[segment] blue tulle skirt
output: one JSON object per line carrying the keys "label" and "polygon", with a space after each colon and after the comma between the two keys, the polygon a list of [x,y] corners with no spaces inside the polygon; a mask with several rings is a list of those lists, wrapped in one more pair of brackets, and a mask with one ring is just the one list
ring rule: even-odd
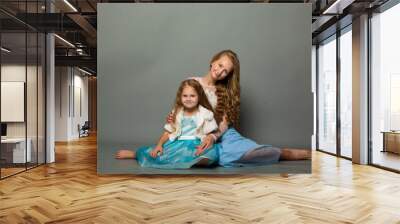
{"label": "blue tulle skirt", "polygon": [[197,148],[201,143],[200,139],[193,139],[191,140],[176,140],[172,141],[168,140],[163,146],[163,153],[160,155],[154,158],[150,156],[150,152],[156,145],[148,146],[143,146],[137,149],[136,154],[137,160],[140,166],[144,167],[166,169],[185,169],[190,168],[201,160],[206,158],[208,161],[208,166],[218,162],[218,152],[217,145],[215,145],[211,148],[204,151],[201,155],[197,156],[195,155]]}
{"label": "blue tulle skirt", "polygon": [[[249,165],[253,165],[250,163],[246,164],[240,163],[240,158],[247,152],[261,148],[272,147],[272,145],[268,145],[264,144],[262,145],[258,144],[254,141],[248,138],[243,137],[242,135],[233,128],[229,128],[221,137],[220,142],[218,145],[219,150],[219,165],[226,167],[244,166]],[[275,163],[279,161],[279,154],[273,155],[265,161],[264,165]],[[254,165],[256,163],[260,165],[259,161],[255,161]]]}

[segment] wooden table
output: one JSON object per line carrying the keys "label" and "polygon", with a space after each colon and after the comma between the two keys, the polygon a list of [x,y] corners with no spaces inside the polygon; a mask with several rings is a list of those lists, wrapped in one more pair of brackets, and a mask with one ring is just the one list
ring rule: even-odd
{"label": "wooden table", "polygon": [[383,133],[383,151],[381,152],[390,152],[398,154],[400,154],[400,131],[384,131],[380,133]]}

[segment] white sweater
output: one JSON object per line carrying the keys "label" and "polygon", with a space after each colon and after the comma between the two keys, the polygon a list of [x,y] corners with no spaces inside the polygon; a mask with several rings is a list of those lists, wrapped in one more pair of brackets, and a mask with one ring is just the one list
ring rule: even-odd
{"label": "white sweater", "polygon": [[[196,133],[195,137],[196,137],[202,140],[208,134],[212,132],[218,128],[213,112],[207,109],[200,105],[199,104],[199,109],[197,113],[195,114],[196,118],[196,124],[197,128],[196,129]],[[170,133],[168,138],[172,141],[179,137],[181,134],[181,125],[180,123],[183,116],[183,109],[180,109],[177,114],[175,120],[175,124],[172,124],[172,125],[168,123],[164,125],[164,129]]]}

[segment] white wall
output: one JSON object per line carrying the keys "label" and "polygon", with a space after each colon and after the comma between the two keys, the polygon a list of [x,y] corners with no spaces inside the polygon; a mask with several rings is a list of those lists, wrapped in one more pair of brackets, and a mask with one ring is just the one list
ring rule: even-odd
{"label": "white wall", "polygon": [[71,91],[73,90],[71,98],[71,119],[70,121],[71,125],[70,134],[72,137],[74,139],[79,137],[78,128],[78,124],[83,125],[85,121],[88,121],[88,77],[83,75],[78,69],[74,69],[73,74],[74,72],[74,79],[72,85]]}
{"label": "white wall", "polygon": [[69,70],[67,67],[56,67],[55,70],[55,141],[68,141],[68,120],[69,112],[68,110],[69,106],[68,102],[69,98],[68,93],[68,86],[70,82]]}
{"label": "white wall", "polygon": [[[67,141],[79,138],[78,128],[78,124],[83,125],[88,119],[88,77],[75,68],[69,67],[56,67],[55,99],[55,121],[56,125],[55,138],[56,141]],[[79,108],[81,105],[81,113]]]}
{"label": "white wall", "polygon": [[[24,65],[14,64],[10,64],[8,65],[2,65],[1,68],[1,80],[4,81],[19,81],[26,82],[25,77],[26,73],[25,69],[25,63]],[[25,122],[7,122],[7,137],[25,137]],[[33,68],[28,66],[28,74],[32,74],[29,71]],[[7,108],[2,108],[0,109],[4,110]]]}

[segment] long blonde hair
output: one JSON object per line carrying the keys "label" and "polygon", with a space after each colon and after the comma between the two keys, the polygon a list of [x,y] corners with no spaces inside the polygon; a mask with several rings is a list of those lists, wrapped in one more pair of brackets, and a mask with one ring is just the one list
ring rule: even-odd
{"label": "long blonde hair", "polygon": [[[193,79],[189,79],[181,82],[180,86],[178,89],[175,100],[173,110],[173,120],[176,121],[176,116],[179,110],[183,109],[183,104],[181,98],[183,90],[186,86],[190,86],[191,87],[195,90],[198,95],[198,104],[211,111],[213,111],[212,107],[200,83],[197,81]],[[217,121],[218,123],[221,121]]]}
{"label": "long blonde hair", "polygon": [[216,81],[216,93],[218,98],[218,102],[215,111],[215,117],[218,123],[223,119],[224,114],[226,114],[228,122],[233,125],[236,129],[240,129],[239,119],[240,121],[240,63],[238,57],[234,51],[228,49],[219,52],[213,56],[210,62],[210,69],[212,63],[224,56],[227,56],[231,61],[233,65],[232,71],[227,75],[225,79]]}

